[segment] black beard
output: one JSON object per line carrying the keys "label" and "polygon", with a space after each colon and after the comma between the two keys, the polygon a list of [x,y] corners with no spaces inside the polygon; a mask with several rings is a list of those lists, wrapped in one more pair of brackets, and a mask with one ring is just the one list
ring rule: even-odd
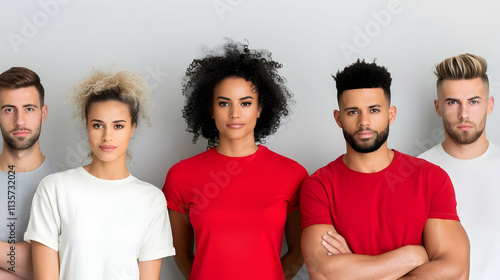
{"label": "black beard", "polygon": [[[344,129],[343,132],[344,137],[347,142],[356,152],[361,153],[370,153],[375,151],[379,149],[387,140],[389,132],[389,123],[384,130],[379,133],[378,131],[371,130],[375,135],[375,139],[372,144],[367,143],[369,140],[361,142],[363,143],[358,143],[354,138],[352,134],[348,134]],[[357,133],[361,131],[357,131]]]}

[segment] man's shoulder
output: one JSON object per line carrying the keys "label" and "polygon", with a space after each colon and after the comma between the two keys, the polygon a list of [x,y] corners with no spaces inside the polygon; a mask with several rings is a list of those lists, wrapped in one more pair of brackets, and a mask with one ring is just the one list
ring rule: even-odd
{"label": "man's shoulder", "polygon": [[426,151],[417,156],[420,158],[431,161],[437,157],[442,157],[444,151],[442,147],[441,143],[438,144]]}

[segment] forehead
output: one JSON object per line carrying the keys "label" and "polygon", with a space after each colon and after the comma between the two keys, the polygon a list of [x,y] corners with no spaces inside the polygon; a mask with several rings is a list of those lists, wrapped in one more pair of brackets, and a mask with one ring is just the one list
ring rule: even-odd
{"label": "forehead", "polygon": [[488,91],[486,86],[484,82],[479,77],[474,79],[448,80],[444,80],[441,85],[438,89],[438,97],[441,99],[451,98],[458,99],[467,99],[472,97],[479,96],[486,98],[488,97]]}
{"label": "forehead", "polygon": [[40,105],[39,93],[35,87],[31,86],[32,87],[27,87],[16,89],[0,89],[0,103],[2,106],[5,105],[22,106],[28,104],[34,104],[38,106]]}
{"label": "forehead", "polygon": [[214,96],[223,96],[228,97],[235,96],[233,97],[244,96],[250,96],[254,97],[257,95],[256,91],[252,90],[252,83],[242,78],[236,77],[229,77],[224,79],[215,86],[214,91]]}
{"label": "forehead", "polygon": [[94,119],[94,118],[103,120],[108,119],[114,119],[112,120],[118,119],[131,118],[129,107],[128,105],[122,102],[117,101],[113,100],[109,100],[107,101],[101,101],[95,102],[90,105],[87,118],[90,119]]}
{"label": "forehead", "polygon": [[367,107],[378,104],[379,105],[384,106],[388,105],[388,101],[385,96],[383,88],[363,88],[361,89],[357,89],[345,90],[342,94],[339,100],[339,105],[341,109],[344,108],[356,107],[358,108]]}

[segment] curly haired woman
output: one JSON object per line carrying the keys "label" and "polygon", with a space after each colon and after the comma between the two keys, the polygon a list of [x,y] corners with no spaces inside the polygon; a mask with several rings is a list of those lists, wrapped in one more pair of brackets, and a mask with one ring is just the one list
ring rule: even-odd
{"label": "curly haired woman", "polygon": [[[202,59],[195,59],[187,69],[183,92],[187,99],[183,114],[195,143],[200,135],[208,140],[208,150],[174,165],[168,172],[163,190],[167,199],[176,253],[176,264],[187,279],[240,279],[286,279],[292,279],[303,263],[300,247],[300,217],[298,207],[298,193],[300,185],[307,175],[307,171],[298,163],[280,155],[257,143],[262,143],[265,137],[277,131],[282,118],[289,114],[288,105],[291,95],[285,85],[285,79],[276,71],[283,66],[271,59],[271,53],[266,50],[252,50],[246,45],[229,41],[222,49],[222,55],[214,51]],[[280,258],[283,236],[285,235],[288,251]],[[192,253],[196,243],[196,254]]]}
{"label": "curly haired woman", "polygon": [[110,72],[92,71],[91,75],[78,85],[74,95],[76,114],[85,120],[92,159],[90,164],[63,172],[50,175],[42,180],[34,197],[31,215],[25,240],[32,242],[34,273],[35,279],[100,279],[104,280],[117,279],[159,279],[161,267],[161,258],[174,254],[171,232],[165,200],[160,190],[151,184],[139,180],[128,172],[126,162],[129,142],[135,131],[140,115],[148,122],[143,106],[148,99],[145,82],[137,75],[128,70],[119,70]]}

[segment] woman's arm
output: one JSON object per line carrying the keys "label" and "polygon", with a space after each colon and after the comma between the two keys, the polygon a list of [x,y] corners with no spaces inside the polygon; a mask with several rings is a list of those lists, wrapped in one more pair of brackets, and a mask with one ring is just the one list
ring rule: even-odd
{"label": "woman's arm", "polygon": [[173,240],[174,247],[176,251],[174,258],[176,264],[186,279],[190,278],[191,271],[194,259],[194,232],[189,220],[189,216],[180,213],[170,209],[168,211],[172,230]]}
{"label": "woman's arm", "polygon": [[162,261],[162,259],[155,259],[157,260],[145,261],[141,261],[139,262],[139,266],[140,280],[158,280],[160,276]]}
{"label": "woman's arm", "polygon": [[300,213],[299,208],[291,213],[288,214],[285,226],[285,239],[287,244],[288,250],[281,258],[282,267],[284,272],[285,277],[287,280],[292,279],[298,272],[304,263],[304,261],[301,250],[301,230]]}
{"label": "woman's arm", "polygon": [[32,241],[32,246],[33,268],[34,280],[59,280],[59,263],[58,252],[36,241]]}

